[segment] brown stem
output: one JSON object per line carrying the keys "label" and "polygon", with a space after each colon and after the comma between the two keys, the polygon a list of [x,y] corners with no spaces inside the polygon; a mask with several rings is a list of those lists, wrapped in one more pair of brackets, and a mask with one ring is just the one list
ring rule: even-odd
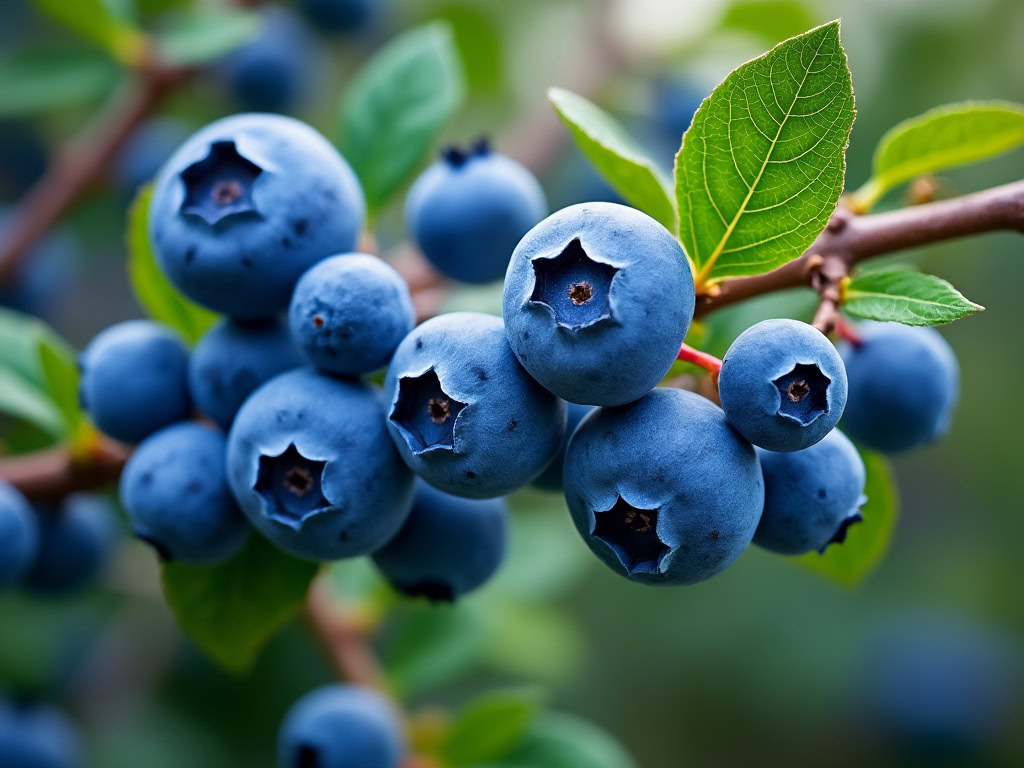
{"label": "brown stem", "polygon": [[59,499],[71,493],[102,488],[116,481],[130,452],[128,447],[103,438],[84,458],[75,457],[66,445],[29,454],[7,458],[0,458],[0,478],[9,482],[31,499],[40,500]]}
{"label": "brown stem", "polygon": [[370,633],[350,615],[346,614],[345,607],[332,598],[325,583],[318,578],[311,587],[306,602],[306,614],[309,625],[327,653],[339,677],[351,683],[375,688],[387,692],[386,682],[378,660],[370,644]]}
{"label": "brown stem", "polygon": [[821,299],[818,309],[812,322],[813,326],[827,336],[835,329],[839,316],[842,283],[849,273],[849,265],[842,257],[831,255],[824,256],[812,255],[808,261],[811,287],[819,293]]}

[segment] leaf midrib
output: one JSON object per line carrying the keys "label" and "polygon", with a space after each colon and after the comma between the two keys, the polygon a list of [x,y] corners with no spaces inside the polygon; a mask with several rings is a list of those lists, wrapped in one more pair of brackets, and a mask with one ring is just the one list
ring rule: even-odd
{"label": "leaf midrib", "polygon": [[960,306],[967,306],[980,309],[980,306],[963,297],[959,299],[954,298],[955,303],[945,303],[938,301],[922,299],[903,295],[881,293],[874,291],[866,291],[856,289],[847,291],[847,301],[854,299],[865,298],[879,298],[918,304],[930,305],[945,308],[957,308]]}

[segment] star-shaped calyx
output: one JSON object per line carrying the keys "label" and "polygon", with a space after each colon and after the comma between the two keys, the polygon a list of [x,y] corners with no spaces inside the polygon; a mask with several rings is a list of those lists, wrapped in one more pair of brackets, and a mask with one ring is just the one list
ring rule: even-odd
{"label": "star-shaped calyx", "polygon": [[827,392],[831,381],[814,364],[797,364],[790,372],[772,381],[780,395],[779,414],[798,422],[803,426],[807,426],[828,410]]}
{"label": "star-shaped calyx", "polygon": [[417,454],[436,449],[454,450],[455,428],[457,417],[466,404],[451,397],[445,392],[435,371],[431,368],[418,376],[400,378],[398,386],[400,392],[389,419],[400,427],[411,450]]}
{"label": "star-shaped calyx", "polygon": [[199,217],[211,226],[231,216],[258,215],[252,196],[253,183],[262,172],[260,167],[240,154],[233,141],[218,141],[211,144],[207,156],[184,169],[180,174],[185,186],[185,196],[181,208],[182,213]]}
{"label": "star-shaped calyx", "polygon": [[659,508],[645,509],[632,506],[620,496],[610,510],[594,511],[595,523],[592,535],[609,546],[629,574],[659,572],[662,559],[671,549],[660,537],[657,530]]}
{"label": "star-shaped calyx", "polygon": [[610,302],[610,292],[613,279],[620,269],[593,259],[587,254],[577,237],[555,256],[534,258],[532,262],[535,280],[530,301],[548,307],[558,325],[571,330],[577,330],[612,318]]}
{"label": "star-shaped calyx", "polygon": [[322,488],[322,477],[327,462],[307,458],[301,454],[293,443],[285,451],[276,456],[260,455],[258,473],[254,490],[264,499],[266,516],[297,531],[311,517],[330,508],[330,504],[324,495]]}

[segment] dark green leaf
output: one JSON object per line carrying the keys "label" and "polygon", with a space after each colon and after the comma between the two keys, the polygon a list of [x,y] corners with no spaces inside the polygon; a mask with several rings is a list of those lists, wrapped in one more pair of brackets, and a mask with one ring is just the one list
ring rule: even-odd
{"label": "dark green leaf", "polygon": [[671,231],[676,231],[676,211],[668,190],[668,181],[663,178],[655,163],[647,157],[614,119],[589,101],[567,90],[553,88],[548,90],[548,97],[583,153],[601,174],[630,204],[655,218]]}
{"label": "dark green leaf", "polygon": [[147,42],[145,35],[116,15],[109,4],[103,0],[33,0],[34,4],[42,13],[80,37],[106,50],[115,60],[130,66],[138,65],[145,57]]}
{"label": "dark green leaf", "polygon": [[985,308],[968,300],[948,282],[937,277],[910,270],[889,269],[862,273],[853,277],[843,288],[843,306],[850,314],[871,320],[896,322],[909,325],[936,325],[954,321]]}
{"label": "dark green leaf", "polygon": [[462,77],[449,26],[440,21],[403,33],[376,53],[355,77],[341,104],[341,150],[359,178],[372,216],[417,168],[462,100]]}
{"label": "dark green leaf", "polygon": [[546,712],[539,716],[520,746],[503,761],[503,766],[521,766],[525,768],[635,768],[636,763],[617,740],[594,724],[571,715],[554,712]]}
{"label": "dark green leaf", "polygon": [[[77,377],[70,350],[49,328],[33,317],[0,307],[0,412],[37,426],[55,439],[63,439],[72,434],[69,428],[69,412],[72,407],[77,411],[77,393],[70,390],[77,389]],[[41,349],[42,343],[51,348],[44,359]],[[65,373],[68,378],[67,382],[60,379]],[[74,397],[73,406],[68,400]]]}
{"label": "dark green leaf", "polygon": [[454,768],[500,762],[512,752],[522,741],[538,713],[540,706],[540,697],[536,689],[526,688],[494,692],[485,694],[470,702],[457,716],[442,746],[441,755],[445,765]]}
{"label": "dark green leaf", "polygon": [[843,544],[829,546],[823,554],[810,553],[797,559],[802,565],[825,576],[846,587],[857,587],[879,564],[887,551],[895,528],[898,512],[898,500],[893,473],[887,459],[879,454],[861,450],[867,474],[865,489],[867,501],[861,510],[865,520],[851,527]]}
{"label": "dark green leaf", "polygon": [[726,277],[767,272],[801,255],[821,232],[834,211],[843,187],[846,147],[854,116],[852,85],[847,60],[840,41],[838,22],[833,22],[786,41],[763,56],[739,67],[706,99],[696,113],[676,159],[676,189],[681,241],[696,270],[699,287]]}
{"label": "dark green leaf", "polygon": [[140,189],[129,211],[126,239],[128,252],[128,268],[131,285],[140,304],[150,317],[178,331],[187,342],[193,344],[217,321],[217,315],[185,298],[168,281],[157,264],[149,238],[148,225],[149,208],[152,196],[152,184]]}
{"label": "dark green leaf", "polygon": [[175,17],[173,23],[159,37],[157,43],[164,60],[169,63],[186,66],[200,65],[216,60],[254,38],[259,33],[262,21],[259,13],[232,6],[197,6]]}
{"label": "dark green leaf", "polygon": [[0,61],[0,117],[16,117],[92,101],[104,95],[113,87],[119,76],[118,68],[100,53],[47,47],[47,48],[25,50],[3,57]]}

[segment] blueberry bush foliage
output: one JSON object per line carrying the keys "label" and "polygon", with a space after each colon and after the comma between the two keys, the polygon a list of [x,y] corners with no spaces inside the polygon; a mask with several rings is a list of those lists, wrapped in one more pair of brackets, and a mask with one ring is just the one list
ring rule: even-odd
{"label": "blueberry bush foliage", "polygon": [[[889,262],[879,268],[866,260],[932,242],[998,229],[1022,229],[1020,184],[872,214],[890,192],[959,165],[982,162],[1024,144],[1024,107],[1003,101],[971,101],[939,107],[891,128],[876,149],[870,180],[857,190],[845,189],[846,151],[856,113],[851,72],[836,20],[792,37],[735,70],[701,102],[679,143],[670,177],[615,118],[580,94],[555,86],[546,95],[572,140],[625,203],[649,215],[678,242],[693,280],[696,311],[684,347],[660,386],[692,389],[715,401],[722,362],[715,357],[741,330],[719,321],[718,308],[783,288],[806,285],[821,295],[813,327],[854,347],[872,342],[860,320],[935,327],[982,310],[943,278]],[[185,635],[214,663],[244,680],[269,641],[303,615],[344,680],[384,692],[402,714],[402,767],[527,766],[534,768],[630,768],[636,764],[611,736],[576,716],[547,709],[543,687],[566,673],[584,642],[575,623],[558,608],[555,600],[580,579],[591,557],[572,530],[562,493],[525,488],[510,495],[509,558],[484,588],[447,606],[408,598],[390,586],[366,556],[322,563],[296,558],[255,533],[227,560],[202,565],[169,558],[160,563],[162,594]],[[18,209],[0,247],[0,278],[5,278],[72,199],[72,190],[89,184],[93,163],[106,164],[127,132],[117,120],[138,121],[182,80],[214,74],[222,59],[262,34],[259,12],[242,4],[140,3],[160,10],[127,14],[103,0],[35,0],[35,10],[81,42],[61,53],[27,49],[0,59],[0,115],[23,116],[93,100],[116,91],[96,156],[58,161]],[[374,224],[425,164],[471,90],[486,86],[486,71],[465,70],[451,25],[440,19],[409,30],[378,46],[342,89],[330,138],[352,167],[365,196],[368,223],[359,250],[375,249]],[[6,307],[0,311],[0,410],[4,431],[0,475],[41,507],[79,491],[112,489],[130,450],[103,437],[80,400],[76,352],[40,319]],[[897,527],[896,476],[885,454],[865,444],[857,446],[866,472],[857,522],[830,546],[789,558],[794,565],[851,589],[864,581],[884,557]],[[154,188],[146,183],[125,208],[129,284],[147,315],[194,346],[220,318],[179,291],[160,266],[150,235]],[[475,670],[523,683],[480,692],[442,708],[422,703]],[[492,294],[454,291],[446,306],[482,304],[496,312]],[[633,532],[652,523],[626,503]],[[28,671],[4,670],[18,688],[20,675]]]}

